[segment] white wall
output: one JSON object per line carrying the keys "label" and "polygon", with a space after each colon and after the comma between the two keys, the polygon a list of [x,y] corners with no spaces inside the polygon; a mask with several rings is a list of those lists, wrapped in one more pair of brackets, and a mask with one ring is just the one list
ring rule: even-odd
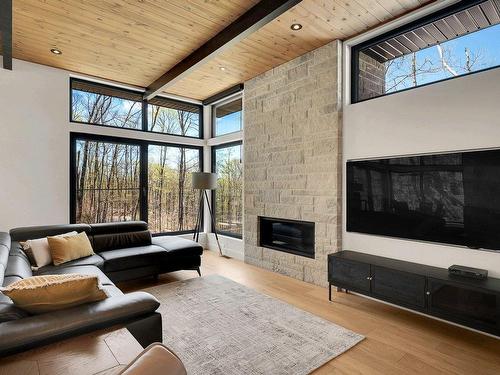
{"label": "white wall", "polygon": [[14,60],[12,72],[0,68],[0,231],[5,231],[16,226],[59,223],[66,223],[69,219],[69,130],[68,126],[69,108],[68,92],[69,88],[69,76],[67,72],[21,61]]}
{"label": "white wall", "polygon": [[[486,71],[383,97],[345,106],[344,111],[343,134],[344,170],[346,161],[352,159],[476,149],[500,147],[500,68]],[[447,267],[452,264],[459,264],[488,269],[492,276],[500,277],[500,253],[473,250],[456,246],[449,246],[354,233],[345,231],[345,188],[344,190],[344,207],[343,248],[363,252],[442,267]]]}

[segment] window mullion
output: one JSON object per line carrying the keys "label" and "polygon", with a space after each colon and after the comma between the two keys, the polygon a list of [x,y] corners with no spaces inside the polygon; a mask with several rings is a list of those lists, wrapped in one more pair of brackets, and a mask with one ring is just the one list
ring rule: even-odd
{"label": "window mullion", "polygon": [[148,222],[148,160],[148,142],[142,142],[140,146],[140,200],[140,216],[141,220]]}

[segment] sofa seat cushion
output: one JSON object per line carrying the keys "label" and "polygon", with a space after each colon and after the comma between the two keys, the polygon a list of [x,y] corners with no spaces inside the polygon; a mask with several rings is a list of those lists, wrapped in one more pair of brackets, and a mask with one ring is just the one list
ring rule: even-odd
{"label": "sofa seat cushion", "polygon": [[158,264],[160,264],[166,260],[167,252],[165,249],[159,246],[151,245],[147,246],[143,246],[113,250],[102,252],[99,254],[104,260],[104,272],[111,272],[130,269]]}
{"label": "sofa seat cushion", "polygon": [[31,316],[21,319],[9,321],[2,324],[0,331],[0,356],[45,343],[49,340],[53,341],[73,335],[98,329],[115,324],[126,322],[138,317],[153,313],[159,306],[159,302],[150,294],[143,292],[134,292],[126,294],[114,296],[95,303],[86,304],[49,313]]}
{"label": "sofa seat cushion", "polygon": [[18,276],[5,276],[3,282],[2,286],[5,287],[6,287],[15,282],[23,279],[22,277]]}
{"label": "sofa seat cushion", "polygon": [[166,250],[170,257],[174,256],[177,257],[190,257],[201,256],[203,252],[203,247],[199,244],[197,242],[179,237],[173,236],[160,236],[158,237],[154,237],[152,241],[154,245],[160,246]]}
{"label": "sofa seat cushion", "polygon": [[5,294],[0,293],[0,323],[13,320],[21,319],[30,315],[28,313],[15,306],[11,299],[4,295]]}
{"label": "sofa seat cushion", "polygon": [[110,279],[98,268],[94,266],[72,266],[68,267],[64,266],[55,266],[45,270],[41,272],[42,268],[36,272],[36,275],[52,275],[75,274],[79,274],[91,276],[97,276],[101,285],[114,285]]}
{"label": "sofa seat cushion", "polygon": [[62,268],[80,266],[94,266],[102,269],[104,263],[104,259],[100,256],[96,254],[90,256],[81,258],[67,262],[59,266],[56,266],[52,264],[39,268],[35,273],[39,274],[42,273],[49,274],[52,270],[56,270]]}

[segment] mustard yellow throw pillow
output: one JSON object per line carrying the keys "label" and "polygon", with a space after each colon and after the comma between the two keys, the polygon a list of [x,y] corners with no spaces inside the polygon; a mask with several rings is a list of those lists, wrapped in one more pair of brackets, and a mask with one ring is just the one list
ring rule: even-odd
{"label": "mustard yellow throw pillow", "polygon": [[67,262],[73,260],[92,255],[94,254],[90,241],[84,231],[74,236],[66,237],[55,236],[53,237],[47,237],[53,262],[56,266]]}
{"label": "mustard yellow throw pillow", "polygon": [[0,289],[2,293],[11,299],[17,307],[33,314],[39,314],[67,308],[83,304],[102,300],[108,297],[106,293],[100,288],[97,276],[74,274],[66,274],[64,275],[56,275],[34,276],[12,283],[8,287]]}

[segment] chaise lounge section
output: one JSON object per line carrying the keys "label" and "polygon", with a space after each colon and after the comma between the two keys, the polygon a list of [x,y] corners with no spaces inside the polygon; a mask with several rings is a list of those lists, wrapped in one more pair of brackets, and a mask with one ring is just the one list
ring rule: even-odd
{"label": "chaise lounge section", "polygon": [[[161,315],[156,311],[160,303],[151,295],[145,292],[122,293],[113,283],[179,270],[199,270],[203,248],[194,241],[175,237],[152,237],[145,222],[127,222],[96,224],[75,224],[16,228],[7,233],[0,233],[0,285],[7,286],[16,281],[36,275],[61,274],[76,273],[97,276],[102,287],[110,297],[105,300],[40,315],[30,315],[14,306],[10,299],[0,293],[0,357],[69,337],[118,324],[125,325],[144,348],[153,342],[162,342]],[[49,265],[33,270],[29,260],[20,243],[27,240],[66,233],[72,231],[85,232],[90,239],[95,255],[71,261],[58,266]]]}

